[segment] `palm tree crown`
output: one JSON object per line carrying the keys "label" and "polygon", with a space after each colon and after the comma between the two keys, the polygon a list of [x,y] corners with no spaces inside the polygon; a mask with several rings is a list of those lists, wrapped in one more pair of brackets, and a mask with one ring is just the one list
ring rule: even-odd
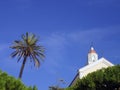
{"label": "palm tree crown", "polygon": [[38,39],[36,36],[37,35],[30,33],[32,34],[26,33],[24,36],[24,33],[21,37],[21,40],[15,40],[13,46],[10,47],[15,50],[15,51],[11,53],[11,56],[14,57],[18,57],[18,63],[20,60],[24,60],[23,61],[20,72],[19,77],[20,79],[22,76],[23,70],[26,62],[28,59],[28,57],[30,61],[35,63],[33,64],[37,67],[41,66],[40,65],[40,60],[43,60],[45,56],[44,55],[44,47],[43,47],[39,45],[37,45]]}

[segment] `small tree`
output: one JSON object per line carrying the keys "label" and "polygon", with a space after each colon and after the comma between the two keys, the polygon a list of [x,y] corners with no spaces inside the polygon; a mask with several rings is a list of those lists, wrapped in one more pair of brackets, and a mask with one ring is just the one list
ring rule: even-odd
{"label": "small tree", "polygon": [[14,77],[8,75],[7,73],[0,71],[0,90],[36,90],[38,89],[34,86],[35,87],[28,87],[23,84],[19,79],[15,79]]}
{"label": "small tree", "polygon": [[20,80],[22,77],[23,72],[24,68],[25,65],[27,60],[30,60],[32,62],[33,61],[35,66],[38,67],[40,66],[40,60],[43,60],[45,56],[44,55],[44,48],[40,45],[37,44],[38,40],[38,39],[35,34],[30,34],[26,33],[24,36],[24,33],[21,37],[21,40],[16,40],[14,41],[14,45],[10,47],[15,50],[11,55],[12,57],[16,57],[14,56],[18,57],[18,61],[23,60],[19,75]]}
{"label": "small tree", "polygon": [[58,80],[58,84],[54,86],[50,86],[49,89],[50,90],[65,90],[65,89],[60,87],[60,84],[65,84],[64,80],[63,79],[59,79],[61,80]]}

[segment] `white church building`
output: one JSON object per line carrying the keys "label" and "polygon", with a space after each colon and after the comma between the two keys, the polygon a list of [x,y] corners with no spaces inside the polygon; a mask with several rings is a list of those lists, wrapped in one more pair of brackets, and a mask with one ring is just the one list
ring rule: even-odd
{"label": "white church building", "polygon": [[98,59],[98,55],[92,46],[88,54],[88,56],[87,65],[83,67],[78,70],[77,74],[73,80],[70,84],[69,86],[73,86],[76,82],[77,80],[82,78],[86,76],[87,74],[95,71],[100,69],[105,68],[112,66],[115,66],[113,64],[106,59],[102,57],[103,58]]}

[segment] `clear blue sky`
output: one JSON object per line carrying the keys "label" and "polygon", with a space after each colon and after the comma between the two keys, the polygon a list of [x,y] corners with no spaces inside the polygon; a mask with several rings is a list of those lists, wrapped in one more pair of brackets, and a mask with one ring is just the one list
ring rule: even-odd
{"label": "clear blue sky", "polygon": [[87,60],[87,55],[92,41],[94,43],[94,47],[100,58],[100,57],[104,57],[108,60],[114,64],[120,64],[120,0],[0,0],[0,69],[17,78],[18,76],[21,65],[21,62],[17,63],[17,58],[12,59],[9,54],[13,51],[8,47],[11,46],[13,41],[20,38],[21,34],[28,32],[34,33],[40,37],[40,44],[46,48],[45,56],[46,55],[45,61],[41,65],[39,69],[34,68],[33,64],[28,61],[25,67],[22,80],[28,86],[32,85],[36,85],[39,90],[48,90],[48,86],[57,85],[59,79],[64,79],[66,83],[65,85],[59,85],[65,87],[72,81],[72,80],[76,74],[78,69],[82,67],[86,64]]}

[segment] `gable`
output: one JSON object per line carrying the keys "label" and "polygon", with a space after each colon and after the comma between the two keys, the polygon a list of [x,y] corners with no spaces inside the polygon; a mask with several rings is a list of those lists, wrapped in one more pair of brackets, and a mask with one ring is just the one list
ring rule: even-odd
{"label": "gable", "polygon": [[86,66],[80,69],[79,70],[79,77],[80,79],[85,76],[89,73],[93,72],[100,69],[110,67],[108,66],[113,66],[113,64],[104,58],[102,58],[92,64]]}

